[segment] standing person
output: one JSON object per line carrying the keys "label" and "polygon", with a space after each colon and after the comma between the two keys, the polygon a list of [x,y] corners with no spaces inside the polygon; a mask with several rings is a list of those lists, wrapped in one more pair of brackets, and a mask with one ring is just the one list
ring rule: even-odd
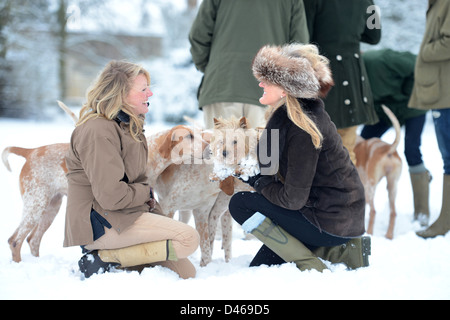
{"label": "standing person", "polygon": [[330,61],[330,65],[336,85],[324,100],[326,109],[336,126],[345,146],[348,150],[353,163],[357,163],[353,150],[356,143],[356,132],[359,124],[373,124],[379,121],[373,106],[373,99],[364,64],[361,58],[360,46],[361,42],[372,44],[378,43],[381,38],[381,29],[377,27],[370,29],[367,24],[371,18],[371,14],[366,12],[374,5],[373,0],[304,0],[305,8],[310,36],[310,42],[317,45],[322,55],[326,56]]}
{"label": "standing person", "polygon": [[202,111],[206,128],[213,128],[213,118],[246,117],[252,127],[265,126],[265,107],[258,102],[259,94],[257,84],[251,73],[251,65],[254,55],[263,45],[270,44],[279,45],[293,41],[305,43],[309,41],[303,2],[302,0],[203,0],[196,18],[189,33],[190,49],[196,68],[204,74],[198,93],[199,107]]}
{"label": "standing person", "polygon": [[444,166],[443,189],[443,197],[441,210],[439,218],[428,228],[424,230],[416,233],[423,238],[431,238],[440,235],[445,235],[450,229],[450,129],[450,49],[450,1],[446,0],[429,0],[425,33],[421,47],[418,56],[415,69],[415,79],[413,91],[409,102],[409,106],[416,109],[432,110],[432,112],[438,144],[443,160]]}
{"label": "standing person", "polygon": [[[264,46],[257,54],[253,63],[253,72],[264,92],[259,102],[273,107],[273,111],[258,145],[258,155],[278,154],[278,167],[275,171],[267,172],[267,167],[260,163],[261,174],[246,180],[257,192],[237,192],[230,200],[229,209],[232,216],[246,230],[265,243],[250,265],[255,266],[262,264],[272,265],[287,262],[295,262],[299,270],[314,269],[321,271],[327,268],[317,257],[329,260],[334,263],[345,262],[350,269],[368,265],[368,256],[370,249],[370,238],[360,236],[364,233],[365,199],[364,189],[356,169],[343,145],[342,141],[319,96],[325,96],[333,82],[326,58],[318,54],[317,47],[313,45],[292,44],[281,47]],[[268,140],[274,132],[279,133],[279,143],[274,151],[271,147],[273,143]]]}
{"label": "standing person", "polygon": [[199,236],[196,230],[185,224],[157,214],[151,188],[147,182],[147,170],[148,148],[143,131],[145,115],[148,111],[148,100],[153,94],[150,90],[150,75],[146,70],[135,64],[119,61],[111,61],[103,70],[87,95],[87,102],[80,111],[80,118],[72,134],[69,151],[66,155],[68,190],[64,246],[81,246],[87,252],[79,261],[80,270],[87,278],[94,274],[109,270],[113,267],[124,268],[156,264],[163,265],[177,272],[183,278],[195,277],[195,269],[187,257],[197,249],[199,242]]}
{"label": "standing person", "polygon": [[375,109],[380,121],[373,125],[365,125],[361,132],[361,138],[368,139],[374,137],[380,138],[392,125],[390,121],[382,110],[381,105],[386,105],[395,115],[401,125],[405,125],[404,152],[408,164],[414,199],[414,220],[418,220],[422,226],[428,225],[429,217],[429,184],[432,177],[423,162],[421,150],[421,137],[425,122],[427,111],[408,108],[408,103],[411,95],[414,82],[414,69],[417,56],[409,52],[400,52],[389,49],[366,51],[362,56],[365,64],[374,99]]}

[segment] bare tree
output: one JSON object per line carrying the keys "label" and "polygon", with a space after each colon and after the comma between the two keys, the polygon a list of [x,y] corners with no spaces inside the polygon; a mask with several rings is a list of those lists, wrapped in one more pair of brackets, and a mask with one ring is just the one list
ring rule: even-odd
{"label": "bare tree", "polygon": [[[52,54],[48,54],[47,49],[52,46],[51,37],[41,36],[44,32],[50,32],[54,23],[49,8],[49,0],[5,0],[1,8],[2,16],[0,25],[2,47],[1,49],[3,81],[0,93],[0,116],[21,116],[34,111],[38,114],[41,106],[38,101],[47,96],[53,84],[48,77],[51,72],[46,61],[52,60]],[[42,75],[46,79],[44,83],[38,78]]]}
{"label": "bare tree", "polygon": [[12,0],[7,0],[2,4],[0,4],[0,116],[2,116],[5,105],[9,103],[8,98],[7,100],[6,95],[7,90],[6,88],[8,79],[7,75],[9,72],[9,66],[6,60],[7,48],[8,48],[7,41],[7,37],[4,30],[6,29],[11,19],[11,10]]}
{"label": "bare tree", "polygon": [[59,82],[60,96],[63,100],[67,96],[66,70],[66,65],[65,61],[67,37],[67,28],[66,30],[67,22],[67,0],[59,0],[59,7],[57,13],[57,19],[58,23],[57,32],[59,55]]}

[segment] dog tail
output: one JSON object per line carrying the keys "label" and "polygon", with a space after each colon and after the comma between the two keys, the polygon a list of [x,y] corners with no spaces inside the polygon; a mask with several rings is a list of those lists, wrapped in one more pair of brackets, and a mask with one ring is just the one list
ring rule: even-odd
{"label": "dog tail", "polygon": [[394,141],[391,145],[389,152],[389,154],[391,154],[395,152],[400,142],[401,136],[401,127],[399,122],[397,118],[393,112],[386,106],[383,103],[382,107],[384,111],[388,117],[391,121],[396,133],[396,136]]}
{"label": "dog tail", "polygon": [[79,119],[78,118],[64,103],[58,100],[57,101],[58,105],[72,118],[75,124],[77,123]]}
{"label": "dog tail", "polygon": [[27,157],[32,150],[33,149],[29,149],[11,146],[4,149],[2,153],[2,159],[3,163],[7,169],[8,171],[12,172],[11,168],[8,161],[8,157],[10,153],[13,153],[20,156],[27,158]]}
{"label": "dog tail", "polygon": [[201,130],[205,127],[196,120],[191,117],[187,116],[188,115],[183,115],[183,119],[187,122],[194,126],[195,127]]}

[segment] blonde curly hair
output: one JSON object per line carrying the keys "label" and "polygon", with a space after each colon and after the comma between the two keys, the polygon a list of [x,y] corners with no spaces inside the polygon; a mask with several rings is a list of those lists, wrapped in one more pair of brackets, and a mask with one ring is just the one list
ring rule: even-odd
{"label": "blonde curly hair", "polygon": [[80,112],[79,120],[76,126],[80,125],[92,118],[102,117],[111,120],[115,119],[121,110],[128,115],[130,119],[130,133],[135,140],[139,142],[139,137],[143,132],[143,128],[145,117],[143,114],[138,116],[133,113],[134,107],[125,101],[132,87],[134,79],[141,74],[147,78],[148,85],[150,85],[150,74],[141,66],[130,62],[113,60],[106,65],[97,78],[87,93],[87,101],[83,106]]}

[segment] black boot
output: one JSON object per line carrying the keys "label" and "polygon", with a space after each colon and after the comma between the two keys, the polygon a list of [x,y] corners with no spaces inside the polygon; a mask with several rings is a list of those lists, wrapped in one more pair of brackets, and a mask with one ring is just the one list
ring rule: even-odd
{"label": "black boot", "polygon": [[94,250],[82,256],[78,263],[80,270],[87,279],[94,274],[99,274],[110,271],[110,269],[121,265],[118,263],[114,263],[106,262],[102,261],[98,254],[98,250]]}

